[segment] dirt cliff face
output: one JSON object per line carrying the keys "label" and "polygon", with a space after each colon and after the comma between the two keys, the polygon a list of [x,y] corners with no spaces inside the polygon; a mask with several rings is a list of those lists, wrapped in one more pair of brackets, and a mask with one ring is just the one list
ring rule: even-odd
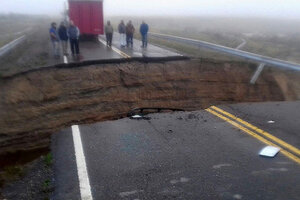
{"label": "dirt cliff face", "polygon": [[[256,85],[249,85],[249,81],[255,68],[246,63],[235,62],[231,63],[213,62],[206,60],[193,60],[189,61],[178,61],[158,63],[127,62],[116,64],[104,64],[85,66],[73,68],[48,68],[10,77],[0,80],[0,128],[0,154],[22,150],[29,150],[47,147],[50,142],[50,134],[73,124],[86,123],[118,118],[124,116],[132,109],[138,107],[166,107],[179,108],[187,110],[194,110],[203,108],[215,103],[274,101],[284,100],[285,98],[278,84],[270,73],[265,73],[261,76]],[[292,92],[289,99],[294,98]]]}

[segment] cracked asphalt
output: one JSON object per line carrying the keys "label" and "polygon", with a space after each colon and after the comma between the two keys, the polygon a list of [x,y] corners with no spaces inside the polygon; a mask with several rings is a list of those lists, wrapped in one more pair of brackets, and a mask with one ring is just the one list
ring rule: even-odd
{"label": "cracked asphalt", "polygon": [[[141,199],[265,199],[263,200],[286,199],[295,200],[300,198],[300,165],[280,153],[274,158],[259,157],[258,152],[266,145],[226,122],[204,110],[199,111],[189,112],[157,113],[149,115],[151,120],[134,120],[127,118],[79,126],[93,198],[97,200],[104,199]],[[278,102],[276,103],[258,103],[229,105],[221,106],[225,110],[239,116],[253,124],[272,133],[281,139],[299,148],[299,108],[300,102]],[[56,185],[54,199],[80,199],[80,194],[71,128],[67,128],[53,136],[52,149],[55,161],[55,179]],[[275,121],[272,125],[267,122],[271,120]]]}

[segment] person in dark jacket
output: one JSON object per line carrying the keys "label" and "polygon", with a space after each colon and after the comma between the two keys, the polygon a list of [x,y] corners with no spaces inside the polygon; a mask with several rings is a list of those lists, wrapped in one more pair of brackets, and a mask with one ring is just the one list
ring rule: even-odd
{"label": "person in dark jacket", "polygon": [[67,51],[68,43],[68,36],[67,29],[64,22],[61,22],[60,26],[58,30],[58,34],[60,39],[63,52],[64,55],[68,55]]}
{"label": "person in dark jacket", "polygon": [[70,21],[70,25],[68,29],[68,36],[70,40],[71,52],[72,50],[72,55],[78,55],[80,54],[79,47],[79,41],[80,31],[77,26],[76,27],[73,21]]}
{"label": "person in dark jacket", "polygon": [[107,25],[105,27],[105,32],[106,36],[107,46],[111,47],[112,43],[113,33],[113,28],[110,22],[111,21],[107,21]]}
{"label": "person in dark jacket", "polygon": [[49,30],[50,37],[53,48],[53,53],[56,58],[60,57],[59,56],[59,37],[57,33],[56,23],[54,22],[50,24],[52,25],[51,26]]}
{"label": "person in dark jacket", "polygon": [[147,47],[148,39],[147,41],[147,36],[149,29],[148,23],[147,25],[144,21],[143,21],[140,27],[140,31],[142,38],[142,48],[146,48]]}
{"label": "person in dark jacket", "polygon": [[131,46],[132,48],[133,46],[133,37],[135,30],[134,26],[132,24],[131,20],[127,23],[126,28],[126,37],[127,47]]}
{"label": "person in dark jacket", "polygon": [[118,30],[120,34],[120,43],[121,47],[125,47],[126,45],[126,34],[125,36],[126,31],[126,27],[123,20],[122,19],[118,27]]}

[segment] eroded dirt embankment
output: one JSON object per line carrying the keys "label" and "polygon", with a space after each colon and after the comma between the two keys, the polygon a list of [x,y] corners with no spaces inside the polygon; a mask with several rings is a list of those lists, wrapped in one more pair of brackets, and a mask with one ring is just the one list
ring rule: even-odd
{"label": "eroded dirt embankment", "polygon": [[[116,64],[102,64],[70,68],[48,68],[10,77],[0,80],[0,89],[1,93],[0,102],[0,154],[22,150],[29,150],[47,147],[50,143],[50,134],[73,124],[88,123],[125,116],[129,110],[138,107],[169,107],[190,110],[200,109],[216,103],[272,101],[280,101],[286,98],[272,73],[263,73],[256,85],[249,85],[249,80],[255,68],[254,65],[238,62],[227,63],[221,62],[214,62],[207,60],[190,60],[188,61],[176,61],[160,63],[127,62]],[[289,99],[297,98],[296,93],[289,87]]]}

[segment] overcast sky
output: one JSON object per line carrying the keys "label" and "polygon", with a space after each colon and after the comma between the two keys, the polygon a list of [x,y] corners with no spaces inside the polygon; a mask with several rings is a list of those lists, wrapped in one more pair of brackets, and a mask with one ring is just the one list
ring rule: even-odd
{"label": "overcast sky", "polygon": [[[272,17],[300,18],[300,0],[104,0],[104,5],[105,15],[182,15],[198,15],[245,16]],[[0,0],[0,13],[8,13],[12,12],[16,13],[45,14],[54,15],[59,14],[62,10],[64,0]]]}

